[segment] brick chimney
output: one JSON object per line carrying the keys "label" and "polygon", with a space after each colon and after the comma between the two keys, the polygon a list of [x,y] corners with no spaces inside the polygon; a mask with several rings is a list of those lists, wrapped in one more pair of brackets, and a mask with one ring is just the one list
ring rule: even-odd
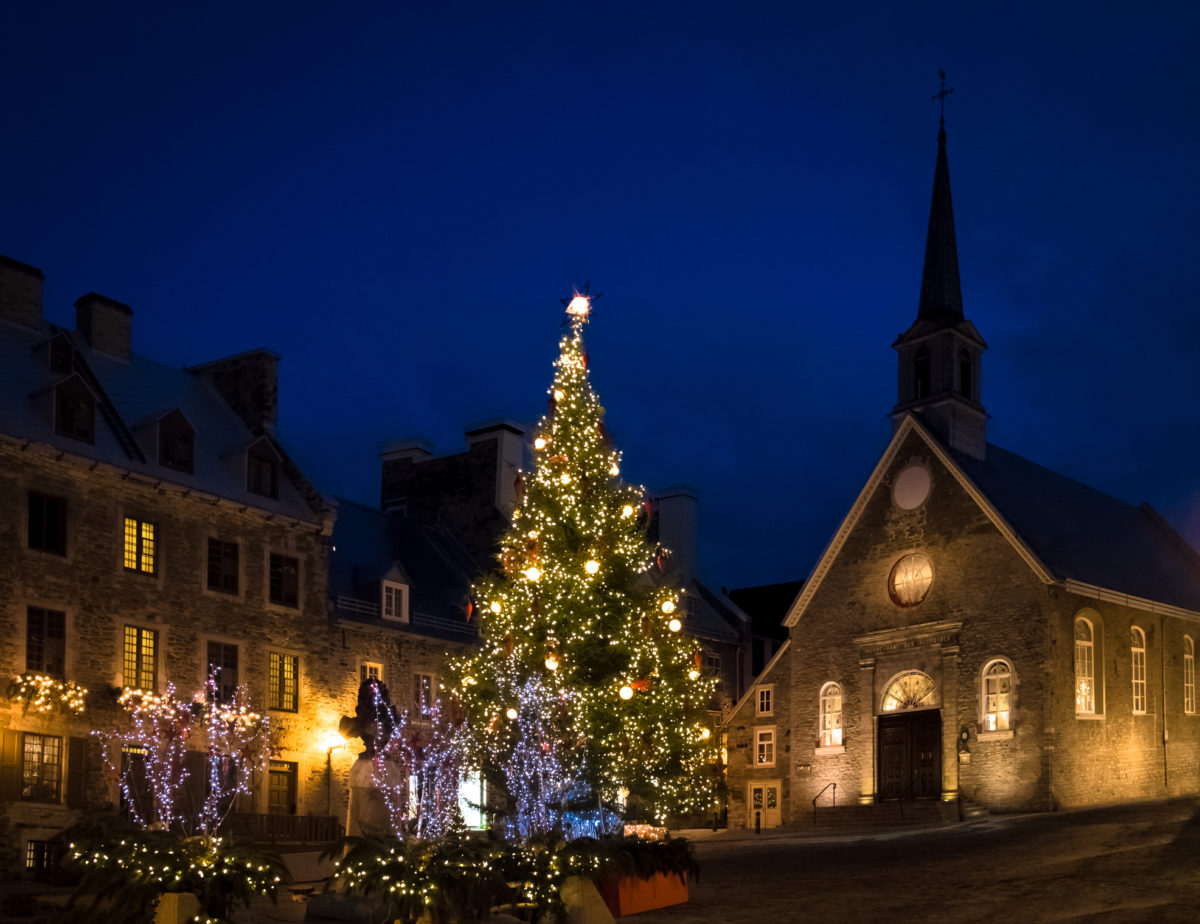
{"label": "brick chimney", "polygon": [[0,318],[30,328],[39,329],[42,323],[42,297],[44,274],[40,269],[0,255]]}
{"label": "brick chimney", "polygon": [[86,339],[92,348],[120,358],[128,358],[131,351],[131,319],[133,312],[129,306],[92,291],[75,301],[76,315],[76,328]]}
{"label": "brick chimney", "polygon": [[672,569],[677,573],[695,575],[699,565],[699,537],[698,490],[685,484],[662,489],[657,493],[659,517],[659,540],[671,553],[668,560]]}
{"label": "brick chimney", "polygon": [[196,366],[188,367],[188,371],[208,381],[255,434],[274,429],[277,418],[277,366],[280,356],[264,348],[250,351]]}

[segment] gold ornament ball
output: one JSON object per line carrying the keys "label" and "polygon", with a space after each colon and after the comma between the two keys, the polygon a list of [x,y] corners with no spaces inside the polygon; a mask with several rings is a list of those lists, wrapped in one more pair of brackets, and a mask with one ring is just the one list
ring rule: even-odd
{"label": "gold ornament ball", "polygon": [[598,561],[594,560],[590,560],[586,562],[584,567],[586,572],[590,575],[594,575],[600,570],[600,565]]}
{"label": "gold ornament ball", "polygon": [[634,690],[627,684],[621,687],[619,691],[619,695],[622,700],[628,700],[632,698]]}

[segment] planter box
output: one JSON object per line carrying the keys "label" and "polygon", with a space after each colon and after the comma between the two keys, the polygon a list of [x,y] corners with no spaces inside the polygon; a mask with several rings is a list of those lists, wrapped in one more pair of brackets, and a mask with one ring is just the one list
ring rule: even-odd
{"label": "planter box", "polygon": [[674,873],[666,874],[653,874],[649,879],[642,879],[636,876],[609,878],[600,883],[600,894],[615,918],[688,902],[688,889],[686,879]]}

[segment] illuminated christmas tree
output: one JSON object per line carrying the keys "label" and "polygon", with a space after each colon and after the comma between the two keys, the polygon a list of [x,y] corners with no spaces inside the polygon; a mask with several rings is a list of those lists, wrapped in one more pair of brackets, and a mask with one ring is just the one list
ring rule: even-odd
{"label": "illuminated christmas tree", "polygon": [[[544,746],[558,754],[567,778],[581,777],[604,801],[614,802],[627,793],[633,813],[661,819],[672,813],[710,809],[712,798],[711,764],[716,758],[705,712],[716,682],[700,672],[698,651],[684,630],[682,590],[662,580],[666,552],[647,539],[650,503],[643,489],[620,481],[620,454],[610,443],[603,422],[604,410],[591,387],[582,332],[592,310],[589,296],[577,295],[568,305],[547,415],[537,424],[533,446],[534,470],[518,476],[517,504],[510,527],[500,540],[500,570],[473,586],[472,597],[483,625],[481,649],[455,661],[456,693],[483,743],[484,769],[511,767],[522,748]],[[519,742],[521,692],[532,677],[556,703],[553,719],[535,726],[555,741]]]}

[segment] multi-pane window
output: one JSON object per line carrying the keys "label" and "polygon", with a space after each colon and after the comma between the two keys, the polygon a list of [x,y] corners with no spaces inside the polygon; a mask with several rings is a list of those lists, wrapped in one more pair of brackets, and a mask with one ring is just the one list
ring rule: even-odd
{"label": "multi-pane window", "polygon": [[400,621],[407,621],[407,612],[405,606],[405,585],[384,581],[382,587],[382,613],[384,618]]}
{"label": "multi-pane window", "polygon": [[66,556],[66,502],[64,498],[47,495],[37,492],[29,491],[28,528],[28,547]]}
{"label": "multi-pane window", "polygon": [[213,538],[208,540],[207,585],[208,589],[231,594],[237,594],[239,586],[239,545],[235,542],[228,542]]}
{"label": "multi-pane window", "polygon": [[757,729],[756,734],[756,756],[755,763],[759,766],[774,766],[775,760],[775,728],[768,729]]}
{"label": "multi-pane window", "polygon": [[47,801],[58,802],[60,794],[62,739],[56,736],[26,733],[23,738],[22,779],[21,798],[33,801]]}
{"label": "multi-pane window", "polygon": [[156,569],[156,529],[154,524],[131,517],[124,517],[124,567],[128,570],[136,571],[147,574],[154,574]]}
{"label": "multi-pane window", "polygon": [[124,626],[124,659],[123,682],[125,687],[150,691],[155,689],[157,649],[157,630],[128,625]]}
{"label": "multi-pane window", "polygon": [[94,443],[95,399],[86,386],[76,377],[62,383],[55,388],[56,413],[55,418],[55,429],[57,434],[89,443]]}
{"label": "multi-pane window", "polygon": [[209,641],[207,647],[208,672],[215,680],[217,697],[223,702],[229,702],[234,696],[239,680],[239,652],[238,645]]}
{"label": "multi-pane window", "polygon": [[414,695],[413,700],[415,709],[421,717],[428,716],[434,699],[434,679],[432,674],[426,673],[414,673]]}
{"label": "multi-pane window", "polygon": [[1003,660],[996,660],[988,665],[983,674],[983,729],[988,732],[1008,730],[1011,726],[1011,692],[1012,672],[1010,664]]}
{"label": "multi-pane window", "polygon": [[271,760],[269,766],[268,803],[268,813],[272,815],[292,815],[296,813],[296,796],[298,769],[296,762]]}
{"label": "multi-pane window", "polygon": [[383,666],[379,663],[373,662],[362,662],[360,666],[360,683],[365,682],[369,680],[382,681]]}
{"label": "multi-pane window", "polygon": [[44,840],[31,839],[26,842],[25,861],[25,870],[36,878],[42,878],[50,874],[57,863],[57,855],[61,850],[55,842]]}
{"label": "multi-pane window", "polygon": [[842,693],[839,683],[828,683],[821,689],[820,704],[821,727],[820,732],[820,747],[838,747],[842,745]]}
{"label": "multi-pane window", "polygon": [[159,421],[159,465],[192,474],[194,466],[194,431],[190,424],[179,411],[173,411]]}
{"label": "multi-pane window", "polygon": [[27,611],[26,654],[26,672],[51,676],[60,679],[65,678],[65,613],[34,607],[29,607]]}
{"label": "multi-pane window", "polygon": [[298,607],[299,587],[299,559],[290,556],[272,553],[269,559],[269,598],[272,603],[290,607]]}
{"label": "multi-pane window", "polygon": [[1131,629],[1131,673],[1132,695],[1132,711],[1136,714],[1145,714],[1147,705],[1146,692],[1146,645],[1144,632],[1134,625]]}
{"label": "multi-pane window", "polygon": [[1075,621],[1074,633],[1075,639],[1075,689],[1077,714],[1095,714],[1094,664],[1094,644],[1093,627],[1089,620],[1079,616]]}
{"label": "multi-pane window", "polygon": [[1183,671],[1184,713],[1192,714],[1196,712],[1195,663],[1193,639],[1189,636],[1184,636]]}
{"label": "multi-pane window", "polygon": [[274,710],[294,712],[298,711],[298,657],[290,655],[272,652],[269,657],[269,707]]}
{"label": "multi-pane window", "polygon": [[761,715],[768,715],[773,713],[773,686],[763,686],[758,689],[757,702],[757,713]]}
{"label": "multi-pane window", "polygon": [[248,490],[254,493],[274,498],[278,496],[278,461],[273,456],[268,449],[256,447],[249,452],[247,458]]}

